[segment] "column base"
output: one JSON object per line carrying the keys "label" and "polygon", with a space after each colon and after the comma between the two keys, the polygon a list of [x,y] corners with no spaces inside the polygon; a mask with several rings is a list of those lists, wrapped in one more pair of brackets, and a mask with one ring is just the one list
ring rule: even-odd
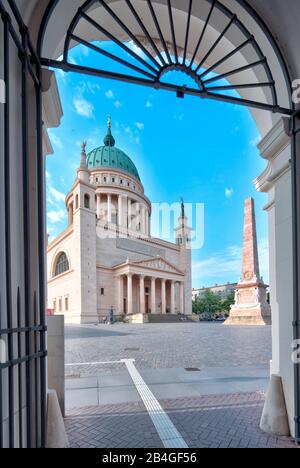
{"label": "column base", "polygon": [[269,305],[265,306],[260,305],[246,308],[241,308],[234,306],[231,309],[229,318],[225,321],[224,325],[242,325],[263,326],[267,326],[272,324],[271,313],[271,308]]}
{"label": "column base", "polygon": [[124,319],[125,322],[131,324],[139,324],[148,323],[148,316],[147,314],[143,314],[137,313],[139,314],[128,314]]}

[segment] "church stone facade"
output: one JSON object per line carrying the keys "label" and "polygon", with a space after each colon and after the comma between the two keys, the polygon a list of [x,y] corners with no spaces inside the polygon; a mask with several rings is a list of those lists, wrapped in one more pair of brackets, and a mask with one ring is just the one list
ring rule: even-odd
{"label": "church stone facade", "polygon": [[192,314],[192,294],[190,233],[183,205],[177,227],[175,231],[176,244],[152,237],[150,232],[151,204],[145,193],[138,171],[131,159],[122,151],[116,147],[109,121],[107,134],[104,140],[104,145],[86,155],[86,144],[83,144],[80,166],[73,186],[66,198],[66,207],[68,214],[68,228],[48,245],[47,253],[48,265],[48,307],[58,314],[64,314],[66,323],[94,323],[107,318],[112,307],[116,315],[135,322],[145,322],[150,314]]}

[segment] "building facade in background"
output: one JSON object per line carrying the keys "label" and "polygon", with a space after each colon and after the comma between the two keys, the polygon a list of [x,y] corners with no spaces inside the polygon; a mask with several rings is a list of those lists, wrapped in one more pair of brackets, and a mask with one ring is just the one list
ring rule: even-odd
{"label": "building facade in background", "polygon": [[49,244],[47,249],[48,267],[48,307],[59,314],[64,314],[67,323],[92,323],[109,317],[112,308],[117,316],[127,316],[137,321],[147,320],[147,314],[192,314],[191,290],[191,262],[190,233],[183,204],[178,226],[175,230],[176,244],[151,237],[150,229],[151,211],[151,202],[146,196],[137,168],[129,157],[121,150],[116,147],[109,120],[107,135],[104,140],[104,145],[86,154],[86,145],[83,143],[81,161],[74,184],[66,199],[66,206],[68,213],[68,228]]}
{"label": "building facade in background", "polygon": [[192,292],[192,296],[193,300],[200,299],[204,297],[206,291],[210,291],[217,295],[218,295],[221,300],[226,300],[230,294],[235,293],[236,287],[237,287],[237,283],[229,283],[228,281],[228,283],[220,285],[216,284],[213,286],[209,287],[205,287],[197,289],[198,288],[193,288]]}

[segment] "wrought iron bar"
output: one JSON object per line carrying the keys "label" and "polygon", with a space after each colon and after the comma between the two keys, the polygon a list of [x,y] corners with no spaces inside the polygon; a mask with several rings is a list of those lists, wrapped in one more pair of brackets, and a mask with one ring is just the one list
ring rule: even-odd
{"label": "wrought iron bar", "polygon": [[262,59],[257,61],[230,71],[219,75],[215,77],[203,81],[204,85],[205,85],[212,82],[218,81],[229,76],[240,73],[247,70],[263,64],[266,60],[266,58],[264,58]]}
{"label": "wrought iron bar", "polygon": [[[93,26],[118,45],[118,46],[124,50],[138,61],[151,70],[153,73],[157,73],[157,70],[155,69],[141,57],[123,43],[112,34],[100,25],[94,21],[91,17],[84,13],[82,13],[82,17],[87,21]],[[153,60],[155,65],[159,68],[161,67],[158,65],[154,59]],[[69,36],[70,38],[70,33]]]}
{"label": "wrought iron bar", "polygon": [[73,34],[71,34],[71,39],[97,52],[98,53],[103,55],[115,61],[144,75],[149,77],[150,78],[155,80],[156,76],[142,69],[111,53],[100,48],[100,47],[96,46],[93,44]]}
{"label": "wrought iron bar", "polygon": [[213,12],[216,4],[216,0],[213,0],[212,4],[211,5],[209,13],[207,17],[202,31],[200,35],[199,39],[197,43],[196,48],[193,55],[189,66],[190,66],[191,69],[193,65],[203,39]]}
{"label": "wrought iron bar", "polygon": [[175,58],[176,63],[178,63],[178,53],[177,49],[176,36],[174,24],[173,14],[172,9],[171,0],[168,0],[168,10],[170,27],[172,36],[173,46]]}
{"label": "wrought iron bar", "polygon": [[214,70],[226,61],[242,50],[245,47],[249,44],[254,40],[254,36],[252,36],[249,38],[239,46],[229,53],[223,57],[218,61],[199,75],[200,80],[201,79],[208,74]]}
{"label": "wrought iron bar", "polygon": [[[41,58],[42,65],[49,67],[57,68],[62,70],[94,76],[140,85],[157,89],[161,89],[177,93],[178,92],[183,92],[182,86],[174,85],[157,81],[153,81],[118,73],[81,66],[53,60],[46,58]],[[206,90],[202,90],[190,88],[184,88],[184,94],[197,96],[203,98],[208,98],[229,103],[238,104],[249,107],[257,108],[275,113],[277,113],[290,116],[292,112],[290,109],[279,106],[275,106],[251,100],[247,100],[224,95],[221,95],[210,93]]]}
{"label": "wrought iron bar", "polygon": [[233,15],[230,21],[217,39],[204,57],[200,62],[195,70],[196,74],[199,70],[205,63],[208,58],[216,48],[226,34],[230,28],[234,23],[237,19],[237,15]]}
{"label": "wrought iron bar", "polygon": [[151,45],[153,49],[157,54],[163,65],[167,64],[166,63],[166,62],[158,48],[155,43],[144,24],[132,4],[130,0],[125,0],[129,8],[139,25],[143,31],[147,39]]}
{"label": "wrought iron bar", "polygon": [[157,31],[159,35],[160,40],[164,48],[167,58],[168,61],[171,65],[172,61],[168,48],[168,47],[165,40],[160,26],[153,6],[151,0],[147,0],[147,3],[153,20],[156,27]]}
{"label": "wrought iron bar", "polygon": [[183,63],[185,66],[186,61],[187,51],[189,39],[190,26],[191,20],[192,8],[193,4],[193,0],[189,0],[189,5],[187,23],[186,34],[185,38],[185,42],[183,58]]}
{"label": "wrought iron bar", "polygon": [[117,23],[128,35],[132,40],[143,52],[152,62],[156,64],[156,66],[160,66],[155,59],[132,32],[131,31],[126,25],[114,12],[106,3],[104,0],[98,0],[98,1],[105,9]]}

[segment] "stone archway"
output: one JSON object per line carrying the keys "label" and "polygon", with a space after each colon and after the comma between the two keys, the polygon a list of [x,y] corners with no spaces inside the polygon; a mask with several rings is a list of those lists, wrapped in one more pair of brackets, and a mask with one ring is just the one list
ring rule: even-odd
{"label": "stone archway", "polygon": [[[293,418],[297,411],[297,404],[296,386],[293,391],[293,368],[290,358],[290,344],[293,337],[291,324],[293,316],[291,298],[294,297],[294,304],[297,303],[298,296],[296,288],[297,282],[292,289],[293,279],[293,251],[291,247],[293,235],[292,230],[292,218],[297,214],[297,207],[295,202],[297,193],[297,171],[293,165],[293,179],[291,175],[291,169],[289,162],[291,151],[288,125],[277,115],[268,114],[260,110],[253,110],[253,114],[263,139],[260,145],[262,155],[268,162],[268,167],[265,173],[257,181],[257,188],[269,192],[269,198],[270,242],[272,254],[271,270],[273,274],[271,280],[276,291],[273,307],[276,311],[273,332],[274,355],[273,370],[279,372],[283,379],[290,420],[290,425],[293,430]],[[249,12],[249,2],[233,0],[221,0],[224,4],[236,9],[240,17],[258,39],[262,48],[272,63],[278,86],[281,101],[283,106],[289,108],[289,88],[273,48],[274,44],[266,39],[262,21],[258,15],[255,21]],[[48,10],[52,15],[51,20],[48,24],[50,34],[46,40],[48,51],[41,54],[56,60],[62,51],[62,42],[66,31],[78,7],[82,5],[82,0],[75,0],[63,6],[61,2],[54,6],[62,6],[62,11]],[[47,1],[37,2],[33,0],[29,2],[19,2],[22,15],[29,25],[32,36],[36,40],[40,29],[45,10],[51,3]],[[47,116],[49,126],[59,124],[59,113],[51,112],[54,108],[52,99],[55,94],[55,84],[48,74],[48,82],[44,81],[44,89],[48,91],[47,95],[48,101],[47,105],[50,112]],[[300,68],[291,41],[287,40],[286,53],[289,57],[292,73],[295,79]],[[37,181],[33,166],[27,179],[32,192],[41,186],[42,180]],[[32,195],[28,200],[35,220],[42,215],[42,210]],[[181,18],[186,25],[187,9],[180,8],[179,1],[173,3],[178,6],[178,22]],[[39,271],[37,265],[32,264],[30,274],[35,283]],[[277,16],[282,17],[282,5],[276,1]],[[159,8],[166,8],[166,2],[162,0],[154,3]],[[34,141],[34,126],[32,120],[30,124],[32,141]],[[181,36],[180,48],[184,49],[184,35]],[[266,19],[268,10],[261,7]],[[32,100],[29,105],[35,110],[35,104]],[[297,238],[294,234],[294,247],[297,246]],[[284,32],[280,44],[284,47]],[[258,8],[256,0],[250,2]],[[197,21],[203,22],[204,18],[200,16]],[[299,146],[299,140],[293,142]],[[273,27],[276,23],[272,17]],[[297,26],[292,30],[297,32]],[[292,183],[294,188],[292,193],[291,189]],[[294,261],[294,271],[297,267]]]}
{"label": "stone archway", "polygon": [[[222,9],[219,17],[213,20],[211,14],[217,2],[206,0],[196,3],[188,2],[184,5],[179,1],[168,2],[163,0],[152,2],[152,8],[143,0],[133,1],[136,13],[144,19],[146,30],[141,33],[141,27],[132,11],[122,15],[123,0],[96,3],[89,0],[83,4],[78,0],[70,7],[54,0],[49,11],[50,15],[44,17],[43,31],[40,35],[40,55],[47,58],[42,63],[80,72],[84,72],[131,82],[137,80],[113,76],[105,71],[81,69],[68,63],[68,50],[81,40],[86,43],[98,40],[107,40],[107,29],[111,37],[115,37],[123,43],[135,37],[144,54],[151,50],[144,45],[152,38],[152,50],[157,54],[165,54],[161,61],[173,61],[172,53],[184,56],[183,60],[196,60],[208,70],[212,69],[221,75],[225,74],[231,86],[238,86],[240,95],[245,104],[249,102],[249,108],[252,113],[262,137],[260,148],[262,156],[268,161],[268,166],[264,174],[256,180],[256,188],[269,194],[268,202],[271,259],[271,285],[274,295],[272,306],[273,312],[273,351],[272,372],[280,374],[283,378],[291,427],[293,427],[294,403],[294,392],[291,385],[294,378],[294,370],[290,360],[290,349],[286,341],[292,341],[291,326],[293,319],[293,289],[291,281],[287,287],[282,288],[286,277],[294,278],[292,243],[292,221],[293,215],[291,198],[292,188],[290,157],[291,150],[288,126],[288,119],[283,119],[274,106],[272,114],[250,103],[270,103],[270,90],[263,86],[246,88],[240,85],[239,78],[234,74],[226,74],[228,69],[222,59],[242,43],[238,30],[232,31],[222,16]],[[256,46],[267,59],[271,75],[274,80],[276,98],[283,108],[291,109],[289,79],[283,58],[274,40],[263,23],[250,7],[248,3],[243,1],[230,0],[219,3],[223,7],[228,8],[241,22],[257,41]],[[252,63],[253,59],[247,50],[241,48],[233,57],[232,67],[239,69]],[[221,53],[203,53],[197,58],[197,40],[203,41],[206,36],[208,52],[218,42],[224,46]],[[259,83],[261,78],[261,70],[254,66],[247,70],[254,83]],[[163,66],[160,76],[168,69],[180,69],[186,73],[186,66],[177,65]],[[289,219],[290,223],[285,223],[284,236],[280,235],[277,226],[285,219]],[[281,209],[279,200],[283,195],[288,202],[289,210]],[[281,312],[288,305],[289,314],[288,326]],[[63,54],[63,64],[59,64],[54,60]],[[101,21],[102,14],[107,21],[105,30]],[[290,248],[283,249],[283,237]],[[280,254],[284,249],[285,255],[284,263]],[[54,36],[51,32],[55,28],[58,34]],[[116,20],[116,16],[121,19],[121,24]],[[165,87],[160,82],[156,87]],[[61,19],[58,25],[55,17]],[[170,4],[173,8],[170,17]],[[202,92],[202,81],[199,86]],[[156,58],[154,53],[150,58]]]}

